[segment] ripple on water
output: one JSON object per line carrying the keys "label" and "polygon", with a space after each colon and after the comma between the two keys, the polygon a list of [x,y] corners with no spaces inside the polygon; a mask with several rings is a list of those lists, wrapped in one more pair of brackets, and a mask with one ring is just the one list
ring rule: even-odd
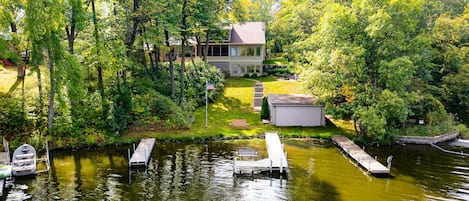
{"label": "ripple on water", "polygon": [[9,190],[8,195],[6,199],[8,201],[18,201],[27,200],[32,198],[32,195],[25,193],[25,192],[28,188],[28,186],[23,184],[16,184],[18,185],[14,185],[10,191]]}

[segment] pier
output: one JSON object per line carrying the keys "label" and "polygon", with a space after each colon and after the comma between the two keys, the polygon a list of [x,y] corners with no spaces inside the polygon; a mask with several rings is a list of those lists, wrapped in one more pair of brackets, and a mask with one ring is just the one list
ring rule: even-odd
{"label": "pier", "polygon": [[363,150],[357,145],[349,139],[347,137],[341,136],[333,136],[332,139],[335,144],[340,148],[351,158],[359,164],[359,165],[370,173],[374,175],[379,175],[388,176],[390,173],[390,166],[386,167],[372,157]]}
{"label": "pier", "polygon": [[131,157],[130,156],[130,148],[128,151],[129,163],[129,167],[140,166],[147,166],[155,143],[155,139],[153,138],[147,138],[141,140],[137,148],[135,150],[135,146],[133,147],[134,151]]}
{"label": "pier", "polygon": [[259,160],[237,160],[238,157],[250,157],[255,156],[250,152],[244,151],[239,153],[241,154],[234,156],[233,163],[233,173],[235,174],[252,173],[250,174],[265,172],[270,172],[270,174],[277,172],[281,174],[284,174],[288,168],[287,154],[283,151],[283,144],[281,144],[279,137],[277,133],[265,133],[265,137],[266,147],[268,154],[268,158],[263,159]]}
{"label": "pier", "polygon": [[[10,156],[9,143],[4,138],[3,140],[3,146],[5,151],[0,152],[0,164],[5,165],[10,165],[11,161],[10,160]],[[7,178],[4,178],[0,179],[0,196],[3,196],[3,192],[5,187],[5,183]]]}

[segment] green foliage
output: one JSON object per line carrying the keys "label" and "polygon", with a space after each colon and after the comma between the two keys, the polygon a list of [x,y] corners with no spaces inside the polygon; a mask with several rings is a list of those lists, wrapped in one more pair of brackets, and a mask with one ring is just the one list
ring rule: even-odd
{"label": "green foliage", "polygon": [[32,134],[34,124],[32,120],[28,119],[27,112],[23,107],[21,103],[22,103],[21,99],[13,97],[9,95],[5,95],[0,93],[0,108],[2,108],[0,111],[0,119],[2,119],[0,122],[0,131],[7,140],[21,140],[26,137]]}
{"label": "green foliage", "polygon": [[[185,79],[186,81],[184,110],[190,112],[194,111],[196,108],[205,104],[205,94],[206,90],[205,85],[207,79],[209,83],[213,84],[216,89],[209,92],[208,96],[210,100],[215,100],[223,91],[224,86],[223,83],[224,79],[221,71],[215,67],[197,60],[195,63],[195,66],[191,63],[186,64],[186,68]],[[169,67],[168,63],[164,63],[155,73],[158,80],[166,80],[169,76]],[[156,85],[156,90],[162,94],[170,97],[170,90],[169,82],[163,82],[163,83]],[[180,86],[180,79],[178,74],[175,78],[176,82],[176,86]],[[180,65],[175,63],[175,71],[180,71]],[[175,100],[179,99],[180,94],[176,94]]]}
{"label": "green foliage", "polygon": [[268,103],[268,99],[266,95],[264,98],[263,96],[263,100],[260,114],[261,121],[263,119],[270,119],[270,111]]}
{"label": "green foliage", "polygon": [[269,75],[275,75],[290,74],[294,74],[294,68],[288,68],[278,67],[274,67],[272,68],[265,68],[264,71],[266,73]]}
{"label": "green foliage", "polygon": [[134,97],[132,114],[134,119],[132,127],[136,130],[144,128],[152,130],[157,129],[175,129],[188,128],[190,124],[188,113],[181,110],[171,99],[167,97],[162,95],[151,88],[146,88],[141,85],[135,88],[137,93]]}
{"label": "green foliage", "polygon": [[[428,82],[432,80],[432,72],[445,72],[440,70],[435,71],[432,61],[432,46],[449,51],[448,43],[454,45],[454,42],[446,42],[461,38],[459,34],[468,32],[462,29],[464,22],[455,23],[450,20],[446,24],[455,24],[446,28],[438,28],[440,23],[436,23],[435,30],[440,32],[433,37],[439,37],[439,43],[432,45],[432,37],[427,33],[432,24],[426,20],[429,15],[425,2],[416,0],[408,1],[381,1],[357,0],[350,2],[324,1],[308,1],[301,3],[291,0],[284,3],[285,9],[281,11],[274,27],[282,33],[294,37],[293,41],[278,40],[282,46],[287,47],[287,57],[293,59],[297,65],[302,67],[302,77],[304,85],[328,107],[327,112],[335,117],[352,118],[357,124],[356,130],[358,137],[382,142],[392,140],[406,124],[407,119],[424,118],[430,125],[437,126],[439,121],[447,117],[446,112],[440,101],[427,94]],[[316,21],[308,23],[306,27],[311,29],[303,34],[290,34],[291,29],[286,29],[278,22],[288,22],[298,28],[304,26],[304,21],[295,18],[294,10],[301,12],[303,4],[313,4],[308,15]],[[448,56],[442,55],[440,60],[447,59],[448,66],[458,66],[464,62],[465,51]],[[459,67],[446,68],[451,72],[457,72]]]}

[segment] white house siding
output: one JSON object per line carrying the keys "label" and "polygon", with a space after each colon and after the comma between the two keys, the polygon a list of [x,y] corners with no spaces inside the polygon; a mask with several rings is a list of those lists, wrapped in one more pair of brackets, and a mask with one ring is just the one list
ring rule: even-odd
{"label": "white house siding", "polygon": [[316,99],[310,96],[303,95],[287,94],[268,94],[268,101],[270,113],[270,120],[272,125],[279,126],[303,126],[307,127],[316,126],[325,126],[324,105],[314,105]]}
{"label": "white house siding", "polygon": [[325,125],[325,121],[323,113],[323,106],[297,106],[289,105],[281,106],[283,105],[278,105],[274,107],[273,117],[272,124],[278,126],[303,126],[308,127],[317,126],[321,126]]}

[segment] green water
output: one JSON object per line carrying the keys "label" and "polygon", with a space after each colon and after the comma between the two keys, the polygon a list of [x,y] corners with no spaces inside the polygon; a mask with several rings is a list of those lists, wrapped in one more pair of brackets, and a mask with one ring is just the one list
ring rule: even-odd
{"label": "green water", "polygon": [[230,141],[199,144],[178,144],[160,143],[155,146],[148,170],[130,171],[127,166],[127,150],[131,146],[111,147],[88,150],[52,152],[52,165],[50,173],[29,177],[16,179],[12,187],[5,192],[4,199],[9,200],[215,200],[374,200],[469,200],[469,159],[464,157],[449,155],[427,146],[396,146],[376,148],[365,148],[368,152],[383,162],[389,154],[394,156],[392,172],[394,178],[376,178],[365,173],[339,151],[328,143],[321,144],[298,141],[287,141],[285,146],[290,167],[289,178],[270,178],[266,176],[246,177],[233,178],[231,156],[233,151],[241,147],[255,148],[262,157],[266,155],[263,140],[251,140],[249,141]]}

